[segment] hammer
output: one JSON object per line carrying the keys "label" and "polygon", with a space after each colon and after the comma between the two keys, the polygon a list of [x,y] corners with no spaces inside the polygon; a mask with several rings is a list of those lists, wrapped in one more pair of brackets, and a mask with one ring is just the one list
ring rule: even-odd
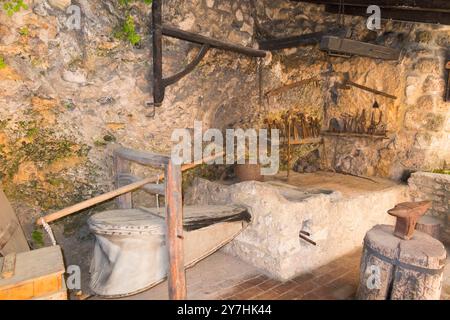
{"label": "hammer", "polygon": [[402,239],[406,240],[410,240],[414,233],[416,224],[420,217],[424,215],[431,207],[432,201],[422,201],[420,202],[409,202],[401,203],[397,205],[392,209],[388,211],[389,214],[397,218],[395,228],[394,235]]}

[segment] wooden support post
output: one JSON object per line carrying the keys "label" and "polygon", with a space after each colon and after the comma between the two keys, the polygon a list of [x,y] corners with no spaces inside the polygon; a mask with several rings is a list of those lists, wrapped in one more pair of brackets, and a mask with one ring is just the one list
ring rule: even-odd
{"label": "wooden support post", "polygon": [[168,275],[169,297],[172,300],[182,300],[186,299],[186,284],[184,262],[183,229],[182,184],[181,167],[170,161],[166,168],[166,222],[167,226],[166,235],[169,254],[169,271]]}
{"label": "wooden support post", "polygon": [[160,106],[164,99],[165,92],[165,88],[163,84],[163,72],[162,65],[163,61],[162,50],[162,0],[154,0],[152,4],[152,28],[153,38],[152,36],[153,44],[153,86],[154,106]]}
{"label": "wooden support post", "polygon": [[[131,174],[131,168],[130,170],[131,165],[129,161],[121,158],[117,155],[114,155],[115,184],[117,189],[123,187],[120,181],[121,174]],[[132,209],[132,196],[131,191],[118,197],[116,200],[117,205],[119,209]]]}

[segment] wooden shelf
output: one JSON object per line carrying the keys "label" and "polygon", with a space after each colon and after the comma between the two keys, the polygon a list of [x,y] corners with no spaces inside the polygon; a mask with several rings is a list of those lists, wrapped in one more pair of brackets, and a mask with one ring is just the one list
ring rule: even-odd
{"label": "wooden shelf", "polygon": [[375,140],[382,139],[388,139],[390,138],[385,135],[372,135],[368,134],[352,133],[338,133],[325,131],[327,132],[325,132],[320,133],[324,136],[346,137],[373,139]]}
{"label": "wooden shelf", "polygon": [[[317,137],[313,138],[309,138],[297,140],[292,140],[290,141],[290,145],[300,145],[315,144],[319,144],[323,143],[323,138],[321,137]],[[287,139],[281,139],[280,137],[280,145],[282,146],[287,145]]]}

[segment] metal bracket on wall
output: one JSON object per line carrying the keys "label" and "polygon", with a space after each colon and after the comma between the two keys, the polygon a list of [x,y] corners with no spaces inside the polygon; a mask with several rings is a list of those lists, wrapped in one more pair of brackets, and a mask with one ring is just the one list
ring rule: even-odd
{"label": "metal bracket on wall", "polygon": [[[161,106],[164,99],[166,86],[167,87],[175,83],[194,70],[196,66],[200,63],[207,53],[210,48],[220,49],[239,53],[253,57],[265,57],[267,52],[218,40],[190,32],[184,31],[174,27],[162,25],[162,0],[154,0],[152,4],[152,23],[153,45],[153,103],[148,103],[155,108]],[[181,71],[170,77],[163,78],[162,63],[163,63],[162,40],[163,35],[194,43],[201,45],[200,49],[195,59],[191,62]],[[148,116],[154,116],[154,111],[153,113]]]}

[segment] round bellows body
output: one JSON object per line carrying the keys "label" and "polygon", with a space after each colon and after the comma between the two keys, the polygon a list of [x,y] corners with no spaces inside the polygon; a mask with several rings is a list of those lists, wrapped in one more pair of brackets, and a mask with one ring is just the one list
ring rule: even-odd
{"label": "round bellows body", "polygon": [[91,288],[97,295],[105,297],[116,297],[132,295],[141,292],[163,280],[166,276],[168,267],[168,259],[165,241],[165,220],[160,217],[139,209],[126,209],[101,212],[89,218],[88,223],[90,229],[96,237],[94,253],[91,265],[91,279],[90,284]]}

